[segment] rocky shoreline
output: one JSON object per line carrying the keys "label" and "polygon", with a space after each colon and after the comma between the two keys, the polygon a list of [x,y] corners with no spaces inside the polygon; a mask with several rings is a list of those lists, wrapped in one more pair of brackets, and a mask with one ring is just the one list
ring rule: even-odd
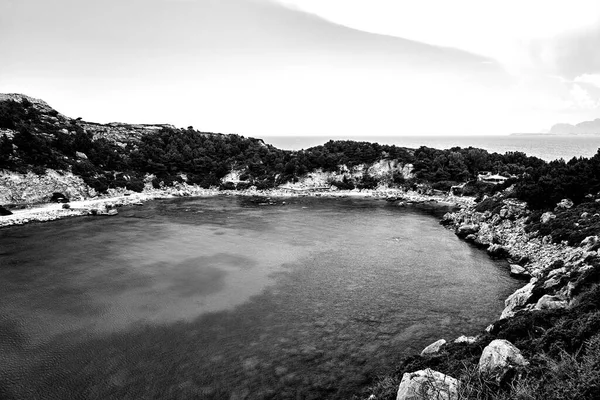
{"label": "rocky shoreline", "polygon": [[348,197],[382,199],[395,202],[399,205],[405,205],[425,203],[443,204],[453,206],[463,206],[474,203],[471,197],[462,197],[438,195],[426,195],[411,191],[384,188],[372,190],[335,190],[307,188],[278,188],[267,190],[248,189],[239,191],[235,190],[220,190],[215,188],[207,189],[183,183],[160,189],[155,189],[148,187],[140,193],[112,189],[104,196],[78,200],[65,203],[51,203],[27,205],[20,209],[11,209],[12,215],[0,216],[0,228],[34,222],[45,222],[70,217],[92,215],[109,215],[109,211],[124,206],[141,205],[148,200],[183,197],[232,196],[261,197],[267,198],[308,197],[339,198]]}
{"label": "rocky shoreline", "polygon": [[[487,201],[493,205],[491,210],[482,210],[481,203],[463,206],[457,211],[445,214],[441,223],[454,231],[461,238],[485,249],[491,257],[506,258],[510,264],[510,274],[516,278],[527,280],[526,284],[517,290],[505,300],[505,307],[498,320],[487,327],[485,331],[475,337],[462,336],[448,343],[443,338],[424,348],[422,353],[406,363],[409,367],[403,375],[397,390],[396,400],[440,398],[448,399],[471,398],[473,385],[451,376],[426,367],[430,361],[436,365],[435,357],[442,355],[451,358],[465,350],[457,346],[465,343],[476,348],[474,360],[479,362],[473,367],[480,381],[493,381],[498,385],[496,390],[501,390],[501,384],[524,374],[530,363],[523,355],[520,349],[505,339],[498,339],[498,331],[516,316],[520,317],[518,324],[533,318],[534,312],[559,312],[579,305],[584,283],[595,267],[590,264],[600,256],[600,238],[596,236],[586,237],[578,247],[570,246],[565,242],[556,245],[549,236],[541,236],[536,232],[527,232],[525,228],[528,219],[532,214],[524,203],[499,194]],[[574,204],[566,199],[557,204],[555,211],[571,208]],[[541,218],[541,223],[546,223],[556,216],[548,211]],[[382,398],[381,393],[374,391],[378,395],[372,394],[369,399]],[[410,365],[421,366],[415,371],[410,370]],[[591,217],[582,213],[582,219]],[[384,398],[391,398],[389,391]]]}

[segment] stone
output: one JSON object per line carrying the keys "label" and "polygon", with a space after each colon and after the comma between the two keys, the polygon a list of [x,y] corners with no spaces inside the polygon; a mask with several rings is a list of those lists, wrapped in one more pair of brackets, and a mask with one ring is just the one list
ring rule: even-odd
{"label": "stone", "polygon": [[427,400],[431,399],[442,400],[458,400],[458,387],[459,381],[454,378],[428,368],[410,373],[405,373],[402,378],[397,394],[396,400]]}
{"label": "stone", "polygon": [[88,158],[86,154],[85,153],[76,151],[76,153],[75,153],[78,158],[87,160]]}
{"label": "stone", "polygon": [[503,246],[496,244],[491,244],[488,248],[487,250],[488,254],[494,257],[504,257],[508,255],[509,253],[507,249]]}
{"label": "stone", "polygon": [[564,210],[572,208],[574,204],[570,199],[562,199],[556,206],[555,211],[560,210]]}
{"label": "stone", "polygon": [[511,264],[510,267],[510,274],[515,277],[520,278],[529,278],[530,276],[529,272],[523,267],[521,265],[515,264]]}
{"label": "stone", "polygon": [[568,302],[557,297],[557,296],[545,295],[539,299],[534,308],[537,310],[554,309],[559,309],[568,307]]}
{"label": "stone", "polygon": [[503,319],[511,317],[515,314],[515,309],[522,306],[526,304],[529,299],[532,295],[535,284],[538,280],[536,278],[532,278],[528,284],[521,288],[517,290],[512,294],[505,300],[505,308],[502,313],[500,319]]}
{"label": "stone", "polygon": [[556,218],[556,215],[551,212],[546,212],[541,215],[540,220],[541,223],[545,224],[552,220]]}
{"label": "stone", "polygon": [[460,226],[459,226],[457,230],[457,235],[463,237],[468,235],[477,233],[479,229],[479,225],[475,224],[464,224]]}
{"label": "stone", "polygon": [[454,343],[465,343],[470,344],[475,343],[478,339],[478,337],[476,336],[468,336],[462,335],[460,336],[454,340]]}
{"label": "stone", "polygon": [[421,356],[433,354],[438,353],[441,347],[446,344],[446,340],[442,339],[441,339],[424,348],[421,353]]}
{"label": "stone", "polygon": [[545,289],[549,289],[553,287],[558,285],[560,282],[561,281],[556,278],[551,278],[544,282],[543,288]]}
{"label": "stone", "polygon": [[507,340],[501,339],[494,339],[489,345],[485,347],[480,358],[478,367],[479,373],[495,379],[499,382],[505,378],[509,372],[520,370],[529,364],[522,355],[519,349]]}
{"label": "stone", "polygon": [[587,212],[583,212],[580,217],[582,219],[587,219],[589,217],[589,213]]}
{"label": "stone", "polygon": [[580,247],[581,247],[586,251],[595,251],[599,249],[600,247],[600,239],[598,236],[594,235],[595,236],[589,236],[582,240],[581,244],[580,242]]}

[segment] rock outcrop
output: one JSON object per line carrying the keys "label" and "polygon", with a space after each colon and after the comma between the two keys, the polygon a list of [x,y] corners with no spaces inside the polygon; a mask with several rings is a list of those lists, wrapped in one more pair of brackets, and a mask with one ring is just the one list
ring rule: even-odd
{"label": "rock outcrop", "polygon": [[53,193],[61,193],[65,198],[80,200],[86,198],[94,197],[96,194],[94,190],[85,184],[82,178],[66,172],[62,173],[48,169],[45,174],[40,175],[30,172],[26,174],[22,174],[4,171],[0,171],[0,204],[16,204],[27,205],[47,202],[51,200]]}
{"label": "rock outcrop", "polygon": [[459,383],[457,379],[428,368],[427,369],[404,374],[397,393],[397,400],[428,400],[432,399],[441,400],[458,400],[458,387]]}

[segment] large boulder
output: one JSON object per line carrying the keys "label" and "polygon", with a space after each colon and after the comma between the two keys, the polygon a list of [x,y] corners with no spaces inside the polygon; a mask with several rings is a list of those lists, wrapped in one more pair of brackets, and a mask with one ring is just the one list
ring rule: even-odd
{"label": "large boulder", "polygon": [[507,340],[501,339],[497,339],[492,341],[489,345],[485,347],[479,361],[479,373],[487,376],[499,381],[503,380],[508,374],[520,370],[529,364],[522,355],[519,349]]}
{"label": "large boulder", "polygon": [[556,296],[544,295],[538,301],[535,306],[535,309],[539,310],[552,309],[559,309],[568,307],[568,302]]}
{"label": "large boulder", "polygon": [[428,400],[432,399],[441,400],[458,400],[458,380],[454,378],[428,368],[426,369],[404,374],[397,393],[397,400]]}
{"label": "large boulder", "polygon": [[442,339],[439,340],[429,345],[422,350],[421,355],[422,356],[438,353],[442,346],[446,344],[446,340]]}

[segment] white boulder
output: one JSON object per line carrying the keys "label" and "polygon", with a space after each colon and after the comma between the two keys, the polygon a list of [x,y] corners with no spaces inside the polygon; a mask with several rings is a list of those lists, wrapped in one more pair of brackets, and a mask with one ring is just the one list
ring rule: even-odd
{"label": "white boulder", "polygon": [[557,218],[556,217],[556,215],[551,212],[546,212],[541,215],[540,222],[544,224],[547,223],[553,219]]}
{"label": "white boulder", "polygon": [[510,267],[510,274],[516,277],[521,278],[529,277],[530,275],[527,270],[523,267],[517,264],[511,264]]}
{"label": "white boulder", "polygon": [[405,373],[399,386],[396,400],[427,400],[431,399],[442,400],[458,400],[458,380],[436,371],[429,368],[411,373]]}
{"label": "white boulder", "polygon": [[499,381],[503,379],[509,371],[520,369],[528,365],[528,363],[522,355],[519,349],[507,340],[501,339],[497,339],[492,341],[489,345],[485,347],[479,361],[479,373],[493,378]]}
{"label": "white boulder", "polygon": [[552,309],[556,309],[565,308],[568,306],[568,302],[559,298],[555,296],[547,295],[543,295],[538,301],[535,306],[536,311],[537,310]]}
{"label": "white boulder", "polygon": [[441,339],[437,341],[433,343],[432,343],[423,349],[421,353],[421,356],[432,354],[439,352],[440,348],[444,345],[446,344],[446,340],[442,339]]}
{"label": "white boulder", "polygon": [[528,300],[532,295],[533,290],[536,282],[537,282],[537,278],[532,278],[528,284],[521,288],[517,290],[512,294],[505,300],[505,308],[502,313],[500,319],[503,319],[511,317],[515,314],[515,309],[522,306],[526,304]]}

